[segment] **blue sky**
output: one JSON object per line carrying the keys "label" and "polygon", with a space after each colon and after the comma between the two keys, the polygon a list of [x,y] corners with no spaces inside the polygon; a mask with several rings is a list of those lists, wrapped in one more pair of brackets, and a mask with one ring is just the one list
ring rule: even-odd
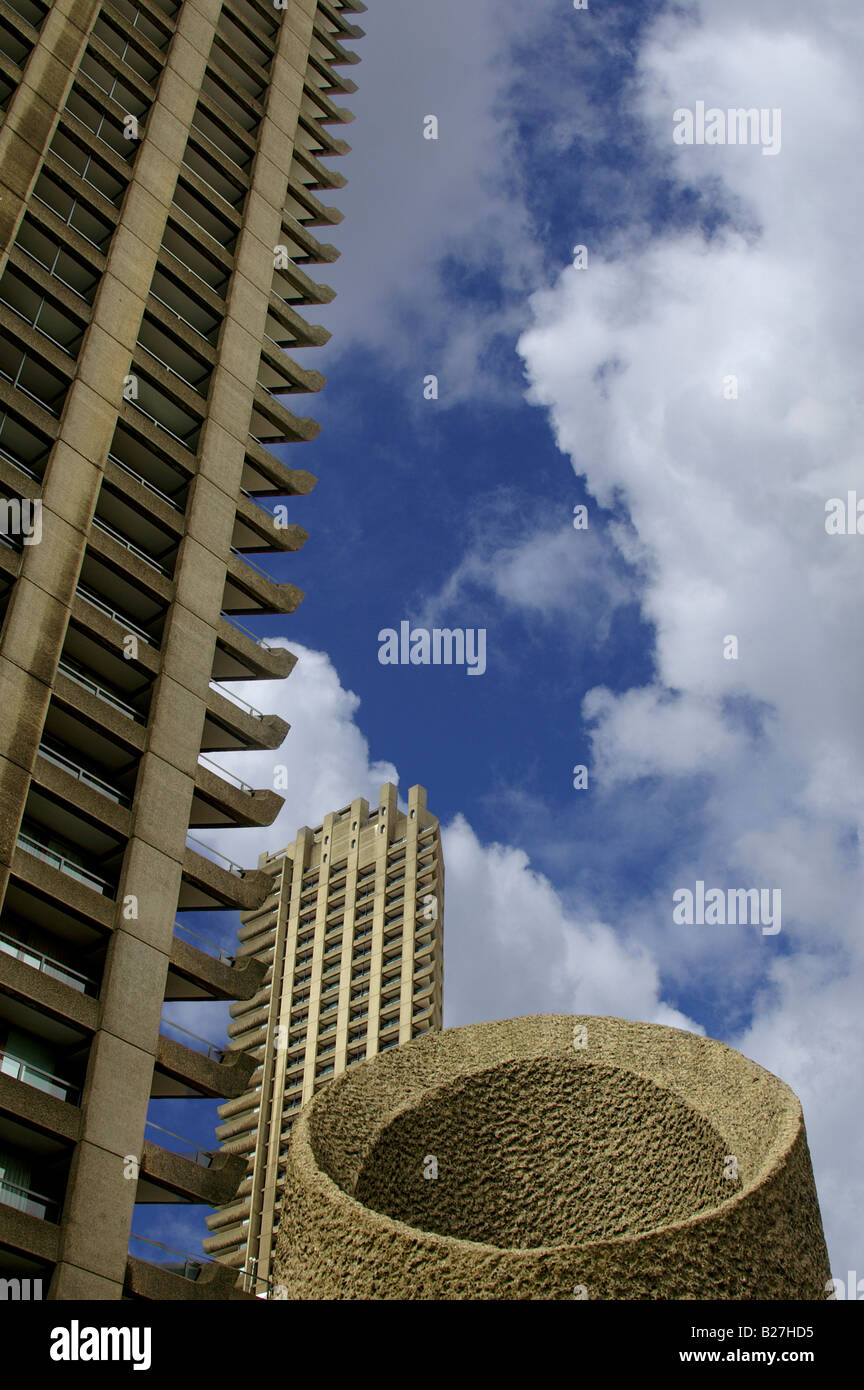
{"label": "blue sky", "polygon": [[[289,681],[238,687],[259,708],[279,710],[294,728],[279,753],[216,758],[257,786],[272,785],[273,763],[287,765],[292,785],[276,827],[211,836],[212,843],[246,864],[357,794],[375,798],[381,781],[422,782],[445,829],[445,1023],[546,1011],[614,1014],[686,1027],[721,1038],[785,1078],[802,1098],[834,1270],[862,1267],[860,1071],[861,931],[861,537],[826,537],[824,501],[860,484],[861,383],[857,76],[864,23],[853,0],[804,3],[605,3],[577,12],[565,1],[461,0],[373,0],[365,17],[349,155],[336,163],[350,184],[333,197],[347,220],[323,233],[343,254],[318,276],[339,290],[335,304],[311,315],[334,333],[329,346],[302,355],[329,378],[322,396],[287,401],[323,423],[319,440],[284,452],[321,479],[289,512],[311,535],[302,552],[263,563],[307,592],[297,614],[259,624],[302,655]],[[723,888],[781,887],[784,927],[771,937],[752,927],[673,926],[671,893],[700,879]],[[487,630],[487,671],[380,665],[378,631],[411,622]],[[674,145],[672,111],[697,103],[783,110],[782,150]],[[175,1208],[137,1227],[194,1251],[204,1214]],[[158,1122],[209,1142],[212,1105],[161,1104]],[[224,1009],[174,1010],[197,1031],[219,1040]],[[235,925],[226,913],[208,928],[231,942]],[[588,765],[589,789],[573,790],[573,765]],[[439,116],[439,141],[422,139],[426,114]],[[589,506],[589,530],[573,530],[575,505]],[[589,246],[588,270],[572,267],[574,245]],[[427,374],[439,376],[439,400],[423,399]],[[726,635],[739,637],[739,659],[723,658]]]}

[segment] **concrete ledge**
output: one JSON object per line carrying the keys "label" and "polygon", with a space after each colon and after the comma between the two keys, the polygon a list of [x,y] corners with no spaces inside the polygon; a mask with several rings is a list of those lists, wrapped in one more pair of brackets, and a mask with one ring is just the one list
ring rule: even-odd
{"label": "concrete ledge", "polygon": [[12,861],[12,875],[62,906],[67,905],[79,914],[108,932],[112,930],[116,903],[114,899],[89,887],[22,848],[17,846]]}
{"label": "concrete ledge", "polygon": [[[235,1001],[251,999],[259,988],[266,974],[266,963],[251,958],[239,961],[232,966],[204,952],[175,936],[172,941],[168,986],[165,998],[175,1000],[207,998]],[[179,981],[188,981],[189,988],[185,990]]]}
{"label": "concrete ledge", "polygon": [[[203,898],[210,898],[226,907],[234,907],[245,910],[253,909],[260,904],[271,889],[271,879],[259,870],[248,870],[240,877],[186,846],[182,865],[184,875],[195,888],[199,890]],[[180,910],[197,904],[184,902],[181,897]]]}
{"label": "concrete ledge", "polygon": [[75,1024],[86,1034],[95,1033],[99,1020],[99,1004],[97,999],[13,956],[6,950],[0,952],[0,988],[4,995],[30,1005],[65,1024]]}
{"label": "concrete ledge", "polygon": [[209,1167],[205,1167],[185,1155],[164,1149],[145,1140],[139,1182],[143,1179],[162,1189],[193,1202],[215,1206],[229,1202],[233,1197],[246,1171],[246,1161],[231,1154],[217,1151],[213,1156]]}
{"label": "concrete ledge", "polygon": [[[79,1107],[53,1096],[11,1076],[0,1074],[0,1114],[21,1121],[29,1128],[37,1129],[43,1133],[73,1142],[79,1139],[81,1127],[81,1111]],[[0,1206],[1,1213],[6,1207]]]}
{"label": "concrete ledge", "polygon": [[5,1249],[27,1254],[36,1258],[56,1262],[60,1244],[60,1226],[2,1204],[0,1208],[0,1252]]}
{"label": "concrete ledge", "polygon": [[226,1266],[214,1263],[202,1264],[199,1278],[193,1281],[174,1272],[170,1268],[153,1264],[130,1257],[127,1262],[124,1296],[155,1301],[171,1301],[180,1300],[197,1301],[254,1300],[254,1296],[236,1289],[237,1271]]}
{"label": "concrete ledge", "polygon": [[153,1095],[187,1094],[202,1095],[214,1098],[233,1098],[242,1094],[246,1089],[250,1078],[258,1063],[246,1052],[226,1055],[225,1060],[220,1063],[160,1033],[156,1057],[156,1069],[174,1085],[170,1088],[158,1087],[155,1076]]}

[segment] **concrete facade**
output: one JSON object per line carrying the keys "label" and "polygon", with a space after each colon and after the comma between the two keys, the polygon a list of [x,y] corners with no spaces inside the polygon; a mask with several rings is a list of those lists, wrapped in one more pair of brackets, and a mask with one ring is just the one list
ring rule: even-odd
{"label": "concrete facade", "polygon": [[[146,1124],[150,1097],[241,1094],[255,1063],[165,1035],[166,1000],[250,998],[264,975],[258,962],[218,961],[207,943],[177,933],[177,910],[256,907],[270,888],[268,875],[217,859],[194,838],[197,827],[271,824],[283,798],[238,783],[204,758],[223,749],[279,747],[286,723],[236,702],[219,682],[285,677],[295,661],[243,629],[244,615],[293,613],[303,594],[257,569],[252,554],[298,550],[306,532],[277,524],[271,500],[300,498],[316,480],[270,450],[313,439],[318,426],[284,407],[283,396],[318,391],[324,380],[285,354],[328,338],[300,312],[333,296],[305,268],[337,255],[310,230],[342,219],[317,196],[344,181],[321,161],[348,149],[328,128],[352,119],[338,101],[355,87],[339,71],[358,60],[343,44],[362,33],[351,20],[360,0],[123,0],[11,0],[0,7],[0,489],[11,502],[41,502],[42,541],[31,545],[12,532],[0,538],[0,1099],[0,1262],[48,1281],[52,1299],[188,1296],[206,1287],[163,1271],[153,1280],[129,1251],[135,1201],[226,1200],[237,1184],[236,1167],[199,1154],[180,1172]],[[41,1123],[31,1114],[33,1090],[53,1101]]]}
{"label": "concrete facade", "polygon": [[204,1249],[218,1259],[246,1271],[245,1285],[251,1292],[268,1293],[292,1125],[303,1104],[351,1066],[442,1027],[444,873],[438,820],[427,810],[425,789],[417,785],[409,791],[407,814],[399,810],[395,785],[384,785],[377,809],[361,798],[329,816],[316,828],[303,827],[287,849],[261,859],[259,868],[270,877],[271,890],[259,910],[245,914],[237,957],[262,962],[268,971],[259,992],[232,1006],[234,1046],[251,1052],[259,1063],[243,1096],[220,1107],[222,1150],[247,1158],[248,1170],[234,1199],[206,1221],[213,1234]]}
{"label": "concrete facade", "polygon": [[784,1082],[719,1042],[676,1029],[599,1017],[540,1016],[465,1027],[432,1034],[358,1067],[332,1083],[302,1111],[292,1134],[273,1276],[291,1299],[823,1300],[830,1270],[800,1104]]}

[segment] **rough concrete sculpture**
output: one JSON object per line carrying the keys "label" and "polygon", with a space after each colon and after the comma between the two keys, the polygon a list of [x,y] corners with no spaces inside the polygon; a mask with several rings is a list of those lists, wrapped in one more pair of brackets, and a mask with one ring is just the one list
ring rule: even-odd
{"label": "rough concrete sculpture", "polygon": [[830,1271],[800,1104],[785,1083],[722,1043],[677,1029],[600,1017],[542,1016],[462,1027],[429,1035],[350,1070],[324,1088],[302,1112],[292,1136],[274,1275],[292,1299],[823,1299]]}

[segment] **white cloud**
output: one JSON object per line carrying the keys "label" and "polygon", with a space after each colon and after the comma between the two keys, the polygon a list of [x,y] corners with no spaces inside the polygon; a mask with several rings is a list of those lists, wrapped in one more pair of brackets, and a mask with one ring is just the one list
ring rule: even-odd
{"label": "white cloud", "polygon": [[861,1239],[857,1219],[864,1206],[860,1096],[860,1027],[862,976],[860,968],[847,977],[832,978],[818,956],[779,962],[772,973],[773,996],[747,1031],[731,1043],[785,1080],[803,1101],[804,1115],[834,1276],[845,1278],[848,1269],[856,1268],[864,1278]]}
{"label": "white cloud", "polygon": [[619,697],[600,687],[589,692],[582,705],[586,718],[597,723],[597,731],[593,738],[593,769],[606,786],[651,775],[691,775],[706,771],[720,771],[739,746],[736,735],[727,728],[715,704],[690,695],[676,698],[654,686],[643,689],[631,689]]}
{"label": "white cloud", "polygon": [[[529,22],[520,7],[501,6],[498,0],[438,0],[421,11],[401,0],[377,0],[361,18],[366,37],[355,44],[363,65],[347,72],[358,80],[358,93],[339,100],[355,113],[356,122],[335,132],[352,146],[351,156],[330,164],[349,178],[347,187],[332,198],[346,218],[330,235],[342,258],[320,275],[338,291],[333,305],[315,314],[335,336],[330,347],[315,354],[315,365],[358,344],[386,351],[399,368],[420,339],[435,357],[424,370],[441,376],[443,405],[462,399],[476,391],[484,351],[494,333],[519,331],[507,307],[466,302],[453,283],[452,257],[504,284],[527,288],[538,254],[521,201],[514,195],[510,133],[499,111],[514,69],[506,59],[511,41]],[[423,137],[424,118],[432,113],[439,119],[439,139]],[[486,391],[500,389],[490,374],[483,379]]]}
{"label": "white cloud", "polygon": [[514,516],[512,499],[501,498],[482,508],[482,518],[463,557],[436,594],[424,596],[415,621],[427,627],[449,615],[466,617],[478,611],[492,610],[496,600],[512,613],[520,613],[533,623],[538,618],[557,624],[565,624],[571,636],[576,631],[582,640],[593,645],[605,640],[614,611],[636,599],[631,577],[624,572],[607,532],[598,528],[575,532],[571,521],[563,526],[550,525],[548,520],[532,522],[525,515],[525,502],[521,500]]}
{"label": "white cloud", "polygon": [[445,942],[446,1026],[539,1013],[605,1014],[702,1030],[659,999],[658,969],[649,951],[636,940],[623,940],[607,925],[588,915],[568,911],[549,879],[532,868],[525,850],[499,844],[483,845],[464,816],[457,816],[443,833],[446,879]]}
{"label": "white cloud", "polygon": [[[593,250],[589,271],[564,270],[557,286],[534,297],[535,326],[520,340],[535,402],[548,408],[559,444],[601,505],[621,494],[638,537],[625,552],[640,557],[643,613],[656,629],[656,684],[644,690],[590,692],[583,711],[593,721],[596,771],[607,788],[638,777],[670,778],[697,773],[711,778],[702,840],[679,867],[685,883],[707,865],[732,866],[745,882],[783,884],[785,958],[762,967],[773,988],[759,999],[743,1047],[796,1086],[803,1101],[837,1266],[864,1261],[864,1227],[853,1220],[861,1181],[853,1156],[863,1139],[859,1075],[854,1044],[864,979],[859,944],[863,755],[860,727],[864,674],[861,642],[861,538],[827,537],[824,501],[859,485],[863,299],[857,242],[864,198],[858,176],[860,132],[859,92],[864,24],[859,4],[841,0],[819,6],[708,0],[688,17],[679,8],[661,17],[644,46],[631,98],[651,137],[649,158],[731,214],[732,222],[709,237],[675,231],[646,240],[643,226]],[[676,147],[671,140],[673,110],[702,100],[714,106],[782,107],[783,151],[768,159],[755,147]],[[847,975],[843,985],[821,979],[811,963],[821,953]],[[740,660],[723,660],[723,638],[739,637]],[[738,377],[739,399],[723,399],[724,377]]]}

